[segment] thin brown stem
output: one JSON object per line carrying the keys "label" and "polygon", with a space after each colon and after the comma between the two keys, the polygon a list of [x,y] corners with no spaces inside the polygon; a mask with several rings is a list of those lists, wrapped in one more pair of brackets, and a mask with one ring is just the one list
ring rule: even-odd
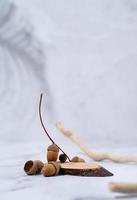
{"label": "thin brown stem", "polygon": [[60,150],[60,152],[61,150],[63,154],[65,154],[69,161],[71,161],[67,154],[58,146],[50,136],[47,130],[44,125],[42,118],[41,111],[41,106],[42,102],[43,94],[40,95],[39,108],[39,116],[41,124],[46,134],[52,143],[56,145]]}
{"label": "thin brown stem", "polygon": [[51,138],[44,125],[42,118],[41,111],[41,107],[43,94],[40,95],[39,108],[39,115],[41,124],[45,132],[52,143],[55,144],[55,143],[52,138]]}

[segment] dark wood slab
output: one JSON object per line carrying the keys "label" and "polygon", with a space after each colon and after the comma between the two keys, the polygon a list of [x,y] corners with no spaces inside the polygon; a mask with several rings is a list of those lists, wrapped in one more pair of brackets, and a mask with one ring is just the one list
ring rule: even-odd
{"label": "dark wood slab", "polygon": [[72,162],[67,162],[69,163],[61,163],[60,166],[61,164],[60,174],[64,174],[80,176],[85,176],[100,177],[113,176],[113,174],[106,169],[100,165],[89,163]]}

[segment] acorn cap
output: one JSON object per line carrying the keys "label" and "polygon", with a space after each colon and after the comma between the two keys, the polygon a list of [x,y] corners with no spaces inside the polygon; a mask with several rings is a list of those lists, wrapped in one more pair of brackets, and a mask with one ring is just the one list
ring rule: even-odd
{"label": "acorn cap", "polygon": [[46,150],[51,151],[59,152],[59,149],[56,144],[50,144],[52,145],[48,146],[48,149]]}
{"label": "acorn cap", "polygon": [[26,162],[24,166],[24,171],[25,171],[27,175],[33,175],[37,173],[38,169],[37,164],[31,160],[30,160]]}

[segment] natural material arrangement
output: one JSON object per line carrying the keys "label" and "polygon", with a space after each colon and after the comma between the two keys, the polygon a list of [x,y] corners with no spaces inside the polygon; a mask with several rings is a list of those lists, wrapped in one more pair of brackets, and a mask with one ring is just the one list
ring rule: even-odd
{"label": "natural material arrangement", "polygon": [[[45,163],[39,160],[30,160],[25,163],[24,167],[24,171],[25,171],[27,175],[32,175],[41,174],[45,177],[55,176],[60,174],[62,175],[69,174],[67,175],[88,176],[95,176],[97,177],[112,176],[113,174],[98,164],[88,163],[82,158],[75,156],[71,159],[69,157],[54,141],[51,137],[44,125],[42,118],[41,111],[41,106],[42,102],[43,94],[40,95],[39,108],[39,116],[41,124],[47,136],[51,142],[47,149],[47,162]],[[122,163],[129,162],[137,162],[137,157],[132,155],[124,156],[120,156],[118,155],[116,156],[110,153],[95,153],[85,146],[75,134],[63,127],[64,126],[60,123],[56,123],[56,126],[60,131],[62,133],[70,139],[79,146],[80,149],[84,152],[91,158],[96,161],[106,160],[104,159],[110,160],[114,162],[118,162]],[[113,192],[126,193],[137,193],[137,183],[126,183],[110,182],[108,185],[109,190]],[[60,155],[60,151],[62,152]]]}
{"label": "natural material arrangement", "polygon": [[[74,175],[81,176],[107,176],[112,176],[113,174],[101,166],[96,164],[88,163],[86,163],[84,159],[77,156],[74,156],[71,160],[69,157],[57,144],[51,137],[44,125],[42,118],[41,110],[41,106],[42,102],[43,94],[40,95],[39,108],[39,116],[41,124],[44,130],[44,131],[51,142],[47,149],[47,162],[45,163],[41,162],[43,161],[36,160],[34,161],[30,160],[25,163],[24,168],[24,170],[28,176],[29,175],[43,174],[43,176],[48,177],[57,175],[62,174]],[[61,155],[60,153],[61,151]]]}

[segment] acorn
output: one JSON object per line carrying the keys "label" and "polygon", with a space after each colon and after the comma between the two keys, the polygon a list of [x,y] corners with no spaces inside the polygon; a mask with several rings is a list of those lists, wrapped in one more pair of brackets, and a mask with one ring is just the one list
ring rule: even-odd
{"label": "acorn", "polygon": [[56,169],[55,175],[58,175],[60,171],[61,166],[60,165],[58,162],[52,162],[54,161],[48,163],[53,165],[54,165],[54,166]]}
{"label": "acorn", "polygon": [[43,169],[44,163],[43,162],[39,160],[37,160],[33,161],[37,164],[37,172],[40,173],[41,173],[42,167]]}
{"label": "acorn", "polygon": [[86,161],[82,158],[79,158],[79,161],[77,162],[84,162]]}
{"label": "acorn", "polygon": [[55,171],[56,171],[54,166],[51,164],[45,164],[44,167],[43,166],[41,173],[44,174],[42,175],[47,177],[50,176],[54,176],[55,175]]}
{"label": "acorn", "polygon": [[76,156],[72,158],[71,161],[72,162],[85,162],[85,160],[77,156]]}
{"label": "acorn", "polygon": [[59,157],[60,162],[62,163],[66,162],[67,158],[66,154],[60,154]]}
{"label": "acorn", "polygon": [[48,146],[47,153],[47,160],[48,162],[53,161],[57,161],[59,149],[56,144],[50,144],[52,145]]}
{"label": "acorn", "polygon": [[26,162],[24,166],[24,170],[27,175],[31,175],[40,174],[41,173],[41,169],[42,169],[44,165],[40,160],[36,160],[34,161],[30,160]]}
{"label": "acorn", "polygon": [[50,163],[44,165],[44,168],[43,166],[41,173],[42,171],[43,176],[47,177],[54,176],[58,174],[59,174],[60,168],[60,167],[59,163],[54,162],[50,162]]}

